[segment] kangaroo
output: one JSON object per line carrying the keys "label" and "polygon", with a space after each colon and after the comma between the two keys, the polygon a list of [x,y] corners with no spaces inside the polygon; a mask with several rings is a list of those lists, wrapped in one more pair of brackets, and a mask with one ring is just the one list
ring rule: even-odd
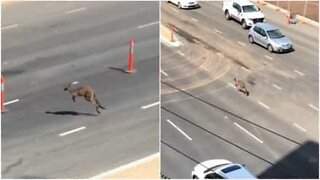
{"label": "kangaroo", "polygon": [[72,83],[69,83],[64,89],[64,91],[69,91],[72,97],[73,102],[76,102],[76,97],[79,96],[79,97],[83,96],[85,100],[95,105],[96,107],[96,112],[100,114],[99,108],[104,109],[105,109],[99,102],[93,90],[90,86],[84,85],[79,86],[79,87],[74,88],[70,87],[72,86]]}
{"label": "kangaroo", "polygon": [[248,96],[249,96],[249,92],[246,87],[246,84],[241,80],[234,78],[236,88],[238,88],[238,90],[244,93]]}

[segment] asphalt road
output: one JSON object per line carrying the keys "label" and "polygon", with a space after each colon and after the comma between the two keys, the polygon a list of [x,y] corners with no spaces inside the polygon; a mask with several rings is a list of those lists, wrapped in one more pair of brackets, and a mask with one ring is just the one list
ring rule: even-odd
{"label": "asphalt road", "polygon": [[[159,123],[158,119],[159,115],[158,105],[146,106],[159,101],[159,23],[158,2],[7,2],[2,5],[2,74],[5,78],[5,102],[17,99],[20,101],[5,106],[6,111],[2,116],[2,178],[88,178],[157,152],[159,151]],[[63,91],[65,85],[76,80],[82,84],[87,84],[93,87],[99,100],[106,108],[100,115],[96,114],[94,106],[79,98],[74,104],[69,93]],[[132,74],[123,73],[123,69],[127,69],[128,43],[131,37],[134,41],[134,54],[135,58],[134,67],[138,72]]]}
{"label": "asphalt road", "polygon": [[[319,56],[318,47],[318,29],[305,24],[287,25],[283,15],[261,6],[267,21],[279,27],[293,42],[295,51],[288,53],[269,53],[266,49],[249,43],[247,39],[248,30],[243,30],[237,22],[225,20],[222,10],[222,2],[200,2],[201,8],[190,10],[180,10],[172,4],[162,3],[161,9],[162,23],[173,25],[176,36],[183,45],[177,48],[162,46],[161,58],[162,76],[161,88],[162,92],[161,101],[161,175],[171,178],[191,178],[191,171],[196,164],[209,159],[226,159],[236,163],[243,163],[255,175],[260,178],[318,178],[318,131],[318,62]],[[233,77],[240,78],[246,82],[250,93],[248,97],[235,89],[233,85]]]}

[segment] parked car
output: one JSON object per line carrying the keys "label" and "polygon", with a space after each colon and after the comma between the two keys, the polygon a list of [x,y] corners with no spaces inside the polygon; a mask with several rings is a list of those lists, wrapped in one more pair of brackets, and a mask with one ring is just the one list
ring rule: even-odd
{"label": "parked car", "polygon": [[256,177],[249,172],[243,165],[239,164],[231,163],[230,161],[222,159],[214,159],[212,160],[208,160],[201,163],[195,166],[193,171],[192,172],[192,178],[195,179],[233,179],[237,178],[246,179],[255,179]]}
{"label": "parked car", "polygon": [[181,9],[193,8],[197,8],[199,7],[198,0],[169,0],[166,2],[170,2],[176,5]]}
{"label": "parked car", "polygon": [[275,52],[273,51],[280,52],[289,51],[293,50],[293,46],[292,43],[289,38],[284,35],[278,28],[270,24],[266,23],[258,23],[249,29],[248,39],[250,43],[256,43],[268,49],[269,52]]}
{"label": "parked car", "polygon": [[227,20],[233,19],[241,23],[242,27],[246,29],[251,26],[258,22],[264,22],[265,18],[264,14],[263,14],[257,6],[251,2],[247,0],[233,0],[229,1],[224,1],[223,4],[223,11]]}

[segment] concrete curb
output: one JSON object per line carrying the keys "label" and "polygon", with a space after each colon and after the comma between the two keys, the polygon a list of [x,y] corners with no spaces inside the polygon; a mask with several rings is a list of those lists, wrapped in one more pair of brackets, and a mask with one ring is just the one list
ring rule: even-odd
{"label": "concrete curb", "polygon": [[177,38],[174,34],[173,37],[173,41],[171,41],[171,33],[172,33],[170,29],[166,26],[162,24],[160,26],[160,38],[161,42],[170,47],[178,47],[182,44],[178,41],[177,42]]}
{"label": "concrete curb", "polygon": [[[259,5],[267,6],[267,7],[276,11],[279,11],[282,12],[286,17],[289,12],[288,10],[284,9],[272,4],[268,3],[263,0],[250,0],[258,4]],[[302,23],[306,23],[315,27],[319,28],[319,22],[315,21],[300,15],[298,15],[296,16],[298,21]]]}

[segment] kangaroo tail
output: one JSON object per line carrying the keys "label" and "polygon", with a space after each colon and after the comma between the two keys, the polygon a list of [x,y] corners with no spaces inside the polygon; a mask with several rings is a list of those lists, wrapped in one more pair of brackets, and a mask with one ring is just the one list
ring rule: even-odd
{"label": "kangaroo tail", "polygon": [[94,98],[96,102],[96,103],[100,108],[105,109],[107,109],[105,107],[101,105],[97,98],[95,94],[94,93]]}

